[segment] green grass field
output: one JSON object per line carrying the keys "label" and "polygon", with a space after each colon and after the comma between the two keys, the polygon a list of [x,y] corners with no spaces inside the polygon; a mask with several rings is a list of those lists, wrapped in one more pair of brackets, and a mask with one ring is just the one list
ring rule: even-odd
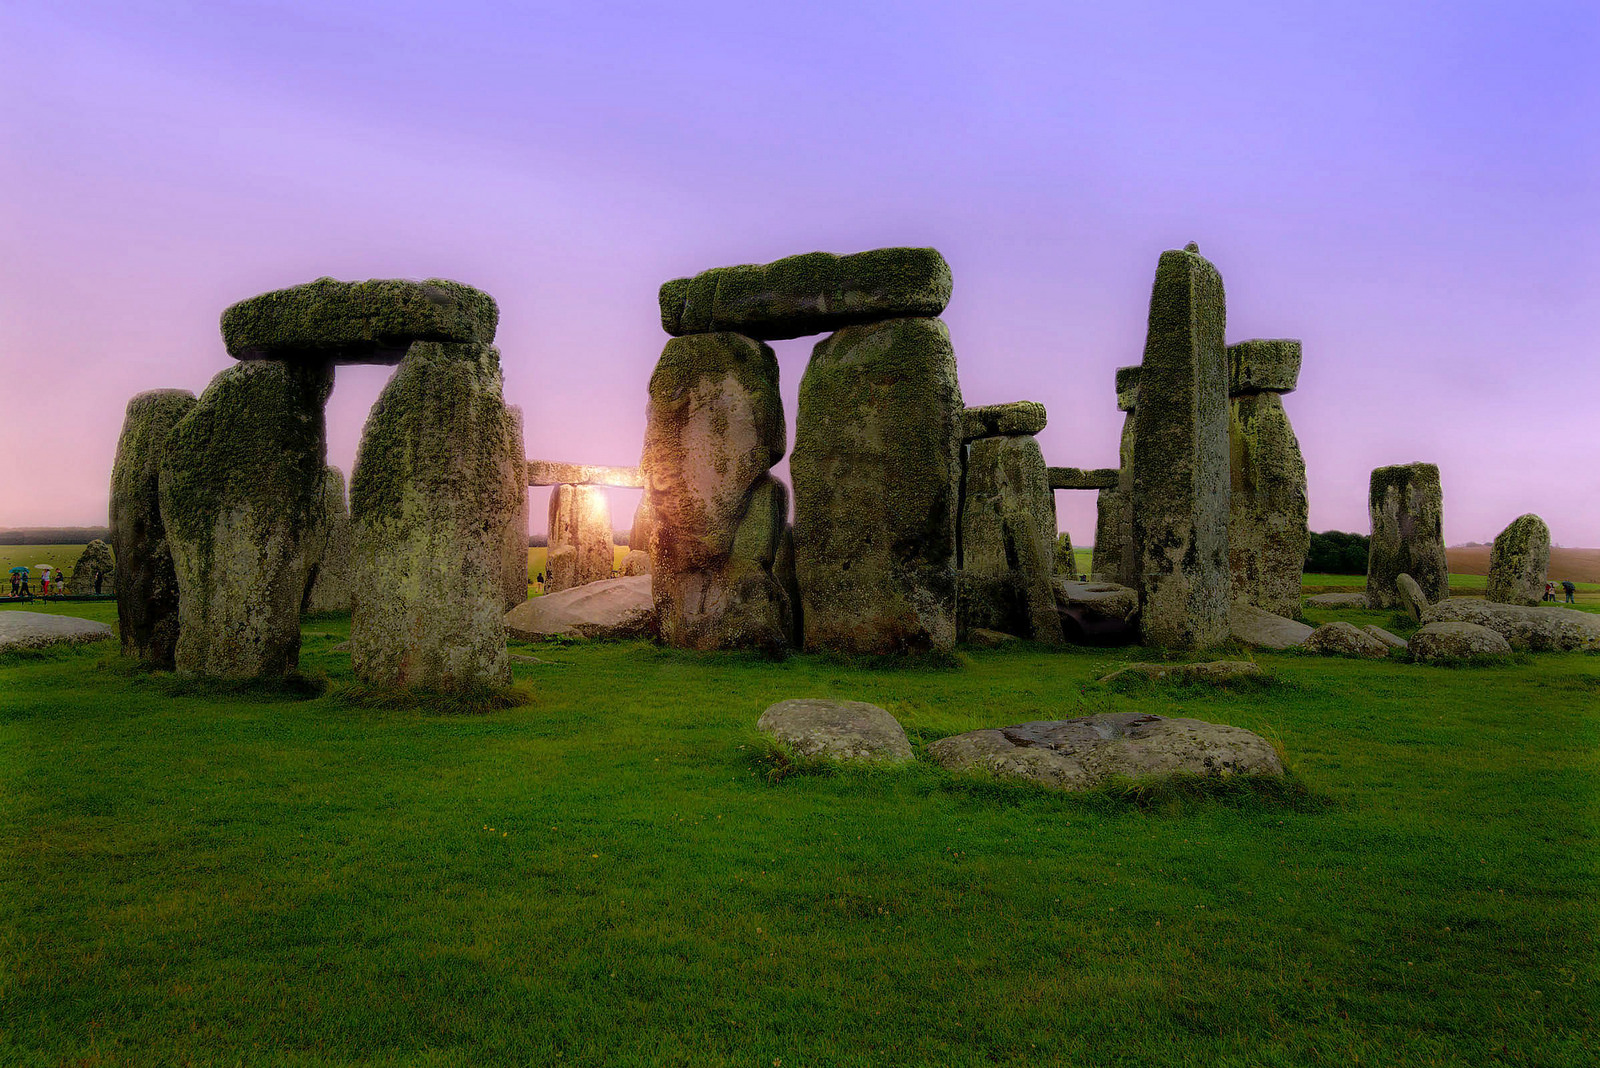
{"label": "green grass field", "polygon": [[[301,665],[329,683],[323,695],[226,694],[131,669],[102,646],[0,659],[0,1065],[1354,1065],[1592,1065],[1596,1060],[1600,853],[1600,656],[1546,655],[1474,670],[1259,654],[1277,684],[1233,693],[1167,688],[1117,693],[1093,681],[1138,651],[966,650],[955,667],[870,670],[811,655],[774,663],[743,655],[692,655],[640,643],[516,645],[524,706],[483,716],[444,716],[352,704],[345,617],[307,619]],[[918,744],[975,727],[1123,709],[1188,715],[1258,730],[1279,744],[1310,798],[1064,796],[950,775],[924,760],[900,772],[779,775],[752,728],[769,702],[803,694],[869,700],[893,710]],[[111,603],[58,605],[61,612],[114,622]]]}

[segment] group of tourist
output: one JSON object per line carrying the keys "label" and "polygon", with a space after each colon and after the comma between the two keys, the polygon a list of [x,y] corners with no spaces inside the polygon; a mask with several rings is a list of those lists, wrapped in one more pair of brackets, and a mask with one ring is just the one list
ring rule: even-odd
{"label": "group of tourist", "polygon": [[[48,569],[41,573],[39,597],[64,596],[69,592],[63,571]],[[28,570],[20,570],[11,572],[11,597],[16,598],[30,599],[34,596]],[[102,571],[96,569],[93,582],[95,595],[99,595],[103,592],[104,576]]]}
{"label": "group of tourist", "polygon": [[[1564,596],[1564,603],[1575,603],[1575,584],[1570,580],[1564,580],[1560,583]],[[1556,602],[1556,583],[1547,580],[1543,600],[1549,602]]]}

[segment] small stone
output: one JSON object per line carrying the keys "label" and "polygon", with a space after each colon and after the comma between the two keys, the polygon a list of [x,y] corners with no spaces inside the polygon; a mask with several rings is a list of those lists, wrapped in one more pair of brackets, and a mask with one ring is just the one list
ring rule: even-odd
{"label": "small stone", "polygon": [[101,592],[108,593],[114,591],[115,569],[114,555],[109,544],[102,539],[93,539],[85,547],[73,567],[68,589],[76,595],[95,594],[95,574],[101,574]]}
{"label": "small stone", "polygon": [[1382,642],[1392,650],[1403,651],[1409,647],[1406,640],[1391,632],[1375,625],[1366,625],[1361,628],[1363,632]]}
{"label": "small stone", "polygon": [[1032,401],[1019,401],[1009,403],[965,408],[962,415],[963,423],[962,436],[964,441],[995,436],[1036,434],[1044,429],[1047,419],[1044,404]]}
{"label": "small stone", "polygon": [[606,640],[618,640],[650,637],[655,631],[655,611],[650,575],[644,574],[603,580],[528,599],[505,614],[504,623],[509,635],[520,640],[534,641],[559,636]]}
{"label": "small stone", "polygon": [[1313,634],[1314,628],[1297,620],[1278,615],[1247,604],[1235,603],[1230,610],[1230,633],[1234,639],[1249,645],[1276,650],[1281,650],[1300,646]]}
{"label": "small stone", "polygon": [[1470,622],[1484,626],[1502,635],[1514,649],[1540,652],[1586,650],[1600,648],[1600,615],[1551,605],[1521,606],[1496,603],[1480,598],[1450,598],[1429,607],[1423,615],[1423,623],[1453,621]]}
{"label": "small stone", "polygon": [[1017,636],[997,630],[981,627],[976,627],[967,632],[966,639],[972,645],[984,648],[992,648],[1008,644],[1013,644],[1020,640]]}
{"label": "small stone", "polygon": [[1403,573],[1395,577],[1395,587],[1398,606],[1415,622],[1419,622],[1430,603],[1427,596],[1416,581],[1408,574]]}
{"label": "small stone", "polygon": [[649,553],[641,550],[630,549],[623,559],[620,570],[622,576],[634,577],[652,574]]}
{"label": "small stone", "polygon": [[798,756],[853,762],[903,763],[912,760],[912,749],[903,728],[891,714],[882,708],[862,702],[819,699],[788,699],[769,706],[758,720],[757,729],[792,748]]}
{"label": "small stone", "polygon": [[1375,659],[1387,657],[1390,646],[1346,621],[1329,622],[1317,628],[1299,646],[1307,651],[1326,655]]}
{"label": "small stone", "polygon": [[113,638],[112,628],[104,623],[62,615],[9,610],[0,613],[0,651],[43,648],[55,644],[84,644]]}
{"label": "small stone", "polygon": [[1299,339],[1256,339],[1236,343],[1227,347],[1229,370],[1229,396],[1233,397],[1262,392],[1287,393],[1295,391],[1302,360],[1302,348]]}
{"label": "small stone", "polygon": [[1449,597],[1448,566],[1442,532],[1442,490],[1438,466],[1426,462],[1376,468],[1372,473],[1369,494],[1371,529],[1366,590],[1371,607],[1388,608],[1399,605],[1396,577],[1403,572],[1412,576],[1431,603]]}
{"label": "small stone", "polygon": [[529,538],[530,512],[523,412],[520,406],[506,405],[505,442],[503,456],[510,462],[514,483],[514,498],[505,514],[505,523],[502,533],[502,584],[504,589],[503,606],[508,610],[528,599],[529,582]]}
{"label": "small stone", "polygon": [[1428,623],[1418,630],[1409,643],[1409,649],[1415,659],[1422,661],[1439,661],[1468,660],[1509,655],[1513,648],[1501,634],[1484,626],[1463,621],[1440,621]]}
{"label": "small stone", "polygon": [[1490,601],[1519,605],[1536,605],[1541,604],[1548,575],[1551,539],[1549,528],[1538,515],[1526,514],[1517,518],[1495,539],[1491,552],[1489,573],[1485,596]]}
{"label": "small stone", "polygon": [[1309,606],[1319,608],[1355,608],[1364,609],[1369,607],[1366,594],[1362,592],[1350,591],[1352,592],[1329,592],[1310,596],[1305,599],[1305,603]]}
{"label": "small stone", "polygon": [[1121,679],[1143,678],[1153,681],[1170,681],[1187,683],[1224,684],[1242,678],[1264,676],[1264,672],[1259,665],[1248,661],[1212,661],[1214,662],[1177,664],[1159,663],[1133,663],[1100,678],[1099,682],[1108,683]]}

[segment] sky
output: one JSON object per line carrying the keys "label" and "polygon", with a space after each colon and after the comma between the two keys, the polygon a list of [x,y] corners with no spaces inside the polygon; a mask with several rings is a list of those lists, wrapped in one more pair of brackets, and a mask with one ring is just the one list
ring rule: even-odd
{"label": "sky", "polygon": [[[318,277],[453,277],[496,296],[507,401],[524,407],[530,457],[633,465],[643,440],[647,380],[663,344],[655,293],[664,279],[807,251],[931,244],[951,262],[956,286],[947,314],[967,404],[1042,400],[1050,418],[1039,438],[1051,465],[1115,467],[1122,415],[1114,408],[1113,369],[1139,361],[1158,254],[1194,240],[1225,278],[1229,338],[1300,337],[1305,345],[1300,390],[1284,399],[1307,460],[1312,528],[1367,531],[1367,480],[1372,467],[1426,459],[1442,466],[1447,541],[1487,541],[1521,512],[1542,514],[1560,545],[1600,544],[1600,77],[1600,6],[1592,3],[1070,3],[526,3],[0,2],[0,361],[9,401],[0,408],[0,527],[105,523],[110,469],[126,399],[152,387],[202,388],[229,363],[216,324],[230,302]],[[328,409],[330,462],[349,472],[365,417],[391,368],[341,367]],[[795,399],[813,338],[776,343],[792,439]],[[1081,545],[1093,540],[1094,494],[1058,492],[1059,523]],[[625,530],[639,491],[616,492],[612,519]],[[546,491],[534,491],[534,531],[543,531]]]}

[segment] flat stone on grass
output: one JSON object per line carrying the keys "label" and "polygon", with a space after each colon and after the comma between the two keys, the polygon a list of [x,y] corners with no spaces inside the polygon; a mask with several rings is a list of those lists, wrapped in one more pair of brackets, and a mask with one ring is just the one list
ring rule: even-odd
{"label": "flat stone on grass", "polygon": [[1509,655],[1512,651],[1511,645],[1502,635],[1486,627],[1467,622],[1450,621],[1426,623],[1410,640],[1409,649],[1418,661],[1462,661]]}
{"label": "flat stone on grass", "polygon": [[521,640],[540,640],[553,637],[580,637],[599,640],[613,640],[650,637],[655,631],[656,617],[651,575],[646,574],[600,580],[527,600],[505,614],[504,621],[508,634]]}
{"label": "flat stone on grass", "polygon": [[1387,656],[1390,648],[1387,644],[1348,622],[1337,621],[1325,624],[1315,629],[1304,641],[1300,647],[1308,651],[1327,655],[1379,659]]}
{"label": "flat stone on grass", "polygon": [[790,699],[776,703],[764,711],[757,723],[758,730],[789,746],[800,756],[852,762],[902,763],[912,759],[912,750],[903,728],[891,714],[882,708],[862,702],[819,699]]}
{"label": "flat stone on grass", "polygon": [[0,611],[0,651],[41,648],[59,643],[80,644],[104,640],[113,637],[112,627],[104,623],[68,616],[22,611]]}
{"label": "flat stone on grass", "polygon": [[1284,617],[1247,604],[1235,602],[1230,611],[1230,633],[1234,639],[1253,646],[1278,650],[1299,646],[1314,632],[1314,628],[1297,620]]}
{"label": "flat stone on grass", "polygon": [[1600,615],[1550,605],[1523,606],[1491,602],[1483,598],[1448,598],[1431,606],[1424,613],[1422,619],[1425,624],[1440,622],[1468,622],[1489,628],[1504,637],[1514,649],[1540,652],[1585,650],[1600,647]]}

